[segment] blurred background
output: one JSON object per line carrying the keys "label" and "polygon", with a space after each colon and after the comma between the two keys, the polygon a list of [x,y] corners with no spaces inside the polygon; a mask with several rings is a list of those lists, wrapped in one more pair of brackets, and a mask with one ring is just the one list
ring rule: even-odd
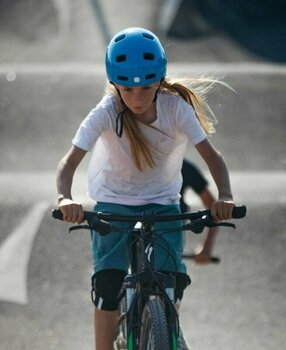
{"label": "blurred background", "polygon": [[[92,349],[92,313],[89,297],[89,244],[87,235],[67,238],[65,224],[52,222],[49,209],[55,202],[55,170],[59,160],[69,148],[74,134],[81,121],[100,99],[105,89],[104,55],[107,43],[116,32],[131,26],[145,27],[160,36],[169,60],[168,74],[183,76],[206,74],[215,75],[229,84],[235,92],[221,87],[209,96],[209,101],[218,119],[217,132],[212,138],[213,143],[224,154],[230,169],[235,198],[248,205],[249,213],[247,220],[239,222],[236,234],[221,233],[216,249],[223,262],[219,267],[198,267],[188,262],[194,285],[188,290],[182,314],[188,340],[193,344],[193,349],[242,349],[273,350],[285,348],[285,289],[285,265],[286,231],[285,224],[286,182],[285,173],[286,163],[285,120],[286,100],[284,96],[286,85],[286,36],[285,5],[284,1],[178,0],[45,0],[0,0],[0,266],[0,348],[16,350],[31,349]],[[75,183],[74,195],[85,202],[87,158],[80,167]],[[25,234],[20,244],[15,238],[13,249],[7,253],[6,242],[15,232]],[[209,177],[205,166],[190,146],[186,156],[196,162]],[[192,237],[186,245],[190,249],[202,238]],[[190,199],[195,209],[200,203],[190,193]],[[23,250],[23,260],[14,258]],[[34,230],[29,242],[26,237]]]}
{"label": "blurred background", "polygon": [[[16,1],[0,0],[0,28],[1,98],[0,102],[1,120],[1,170],[53,170],[58,159],[69,145],[72,136],[79,123],[101,97],[105,86],[104,59],[105,48],[110,37],[120,30],[130,26],[144,26],[160,36],[166,49],[170,63],[178,64],[176,68],[170,68],[168,73],[179,73],[185,75],[209,73],[217,75],[232,85],[237,94],[225,90],[210,98],[219,121],[217,141],[234,168],[273,169],[285,169],[285,148],[281,147],[284,138],[283,129],[277,126],[284,121],[282,111],[286,101],[282,97],[284,82],[286,53],[285,42],[286,26],[283,17],[285,6],[282,2],[256,1],[162,0],[141,2],[132,0],[116,1],[84,0],[80,1],[54,0],[44,1],[28,0]],[[242,148],[251,153],[251,157],[241,157]],[[254,133],[257,142],[250,145],[249,135]],[[267,147],[263,137],[268,133]]]}

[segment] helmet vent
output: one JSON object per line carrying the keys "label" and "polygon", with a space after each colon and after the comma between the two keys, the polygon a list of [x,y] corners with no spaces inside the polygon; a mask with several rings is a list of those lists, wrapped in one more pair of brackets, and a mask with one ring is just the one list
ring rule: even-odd
{"label": "helmet vent", "polygon": [[117,76],[117,79],[121,81],[128,81],[128,77],[124,76]]}
{"label": "helmet vent", "polygon": [[126,61],[127,58],[126,55],[118,55],[116,58],[116,62],[122,62]]}
{"label": "helmet vent", "polygon": [[147,80],[155,78],[156,75],[153,73],[146,75],[145,78]]}
{"label": "helmet vent", "polygon": [[150,53],[144,53],[143,56],[145,60],[148,60],[153,61],[155,58],[154,54]]}
{"label": "helmet vent", "polygon": [[118,42],[124,39],[126,36],[127,35],[124,34],[120,35],[113,40],[116,42]]}
{"label": "helmet vent", "polygon": [[143,37],[148,38],[146,39],[154,40],[154,37],[151,35],[147,33],[143,33]]}

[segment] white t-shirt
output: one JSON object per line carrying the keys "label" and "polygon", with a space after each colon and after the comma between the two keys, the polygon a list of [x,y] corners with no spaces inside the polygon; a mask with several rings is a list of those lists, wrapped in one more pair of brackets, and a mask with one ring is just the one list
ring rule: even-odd
{"label": "white t-shirt", "polygon": [[140,128],[148,140],[160,151],[156,159],[156,167],[147,169],[141,172],[134,166],[131,158],[129,142],[124,131],[122,137],[118,137],[115,131],[116,119],[119,109],[115,96],[111,95],[105,96],[96,107],[88,115],[81,124],[73,140],[73,145],[85,150],[90,151],[95,145],[89,165],[88,176],[88,194],[96,201],[130,205],[141,205],[153,203],[164,204],[178,204],[179,202],[182,183],[181,168],[188,140],[194,145],[203,141],[206,137],[195,115],[193,108],[180,97],[166,92],[160,92],[156,102],[157,118],[153,125],[165,133],[159,132],[140,122]]}

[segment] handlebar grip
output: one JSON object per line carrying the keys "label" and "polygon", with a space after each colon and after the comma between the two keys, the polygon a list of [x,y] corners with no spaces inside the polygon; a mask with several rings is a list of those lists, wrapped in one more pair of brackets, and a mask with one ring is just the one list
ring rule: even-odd
{"label": "handlebar grip", "polygon": [[237,219],[242,218],[246,216],[246,212],[247,212],[246,206],[242,205],[243,206],[236,206],[233,208],[232,217]]}
{"label": "handlebar grip", "polygon": [[58,209],[53,209],[52,212],[52,217],[56,219],[63,220],[63,216],[62,212]]}
{"label": "handlebar grip", "polygon": [[[56,219],[63,220],[63,216],[62,212],[58,209],[53,209],[52,212],[52,217]],[[95,214],[92,212],[84,211],[84,220],[89,220],[93,218],[91,217]]]}

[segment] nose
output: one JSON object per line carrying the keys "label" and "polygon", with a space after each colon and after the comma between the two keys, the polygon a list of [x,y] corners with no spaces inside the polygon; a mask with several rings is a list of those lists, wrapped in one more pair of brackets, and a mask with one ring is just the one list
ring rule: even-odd
{"label": "nose", "polygon": [[142,95],[142,91],[141,88],[137,87],[135,89],[134,87],[133,94],[134,98],[139,99],[141,99]]}

